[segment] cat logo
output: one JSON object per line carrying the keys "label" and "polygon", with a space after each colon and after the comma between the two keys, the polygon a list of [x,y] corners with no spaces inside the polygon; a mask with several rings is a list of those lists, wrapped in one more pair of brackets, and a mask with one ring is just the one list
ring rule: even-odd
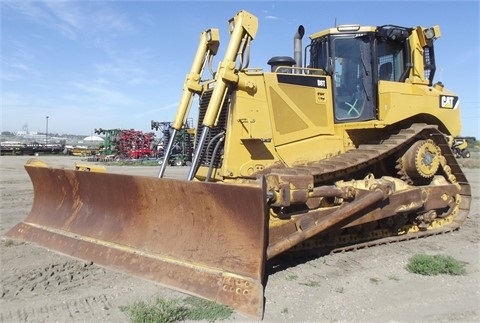
{"label": "cat logo", "polygon": [[451,109],[452,109],[456,108],[458,101],[458,97],[456,96],[451,96],[441,95],[440,98],[440,108]]}

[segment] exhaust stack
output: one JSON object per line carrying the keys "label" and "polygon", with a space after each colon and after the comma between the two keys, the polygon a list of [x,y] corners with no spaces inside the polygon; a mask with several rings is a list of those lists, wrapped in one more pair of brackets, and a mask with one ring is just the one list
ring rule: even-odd
{"label": "exhaust stack", "polygon": [[297,30],[297,31],[294,36],[294,58],[296,62],[294,67],[303,67],[302,58],[302,39],[304,35],[305,31],[303,25],[300,25]]}

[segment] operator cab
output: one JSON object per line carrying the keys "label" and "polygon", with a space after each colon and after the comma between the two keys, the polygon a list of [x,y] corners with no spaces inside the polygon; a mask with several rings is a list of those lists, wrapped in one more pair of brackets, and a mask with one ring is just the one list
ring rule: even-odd
{"label": "operator cab", "polygon": [[368,27],[361,27],[357,25],[344,25],[311,35],[310,53],[309,67],[322,69],[332,77],[332,88],[334,100],[335,123],[356,122],[376,119],[378,114],[377,99],[378,81],[403,82],[408,76],[410,65],[408,38],[410,30],[406,28],[394,26]]}

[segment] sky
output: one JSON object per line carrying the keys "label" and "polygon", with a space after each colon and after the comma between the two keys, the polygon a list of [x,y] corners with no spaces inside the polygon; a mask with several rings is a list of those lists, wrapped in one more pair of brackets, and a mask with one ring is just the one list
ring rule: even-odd
{"label": "sky", "polygon": [[274,56],[293,56],[293,37],[299,25],[303,25],[306,31],[303,43],[305,47],[309,35],[338,24],[357,24],[375,26],[390,24],[408,27],[440,25],[442,36],[435,43],[437,70],[434,82],[441,81],[445,87],[459,95],[462,114],[462,135],[480,138],[479,33],[480,6],[478,0],[464,1],[318,1],[121,1],[40,1],[0,0],[0,55],[1,131],[16,132],[26,128],[31,132],[45,132],[48,124],[48,133],[91,135],[95,129],[132,129],[151,132],[151,121],[173,121],[185,78],[189,71],[198,45],[201,31],[211,28],[220,28],[220,48],[213,65],[215,71],[228,43],[227,21],[241,10],[246,10],[259,18],[259,29],[252,45],[250,66],[270,70],[267,61]]}

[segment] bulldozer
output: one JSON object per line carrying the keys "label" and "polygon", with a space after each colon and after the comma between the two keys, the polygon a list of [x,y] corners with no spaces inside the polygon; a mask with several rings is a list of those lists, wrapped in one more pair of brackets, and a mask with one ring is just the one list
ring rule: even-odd
{"label": "bulldozer", "polygon": [[223,57],[214,73],[212,63],[220,48],[219,28],[203,30],[191,68],[186,76],[165,158],[169,158],[177,135],[189,116],[192,104],[198,97],[198,119],[193,158],[185,180],[165,178],[166,163],[162,164],[156,177],[137,176],[52,168],[34,160],[25,165],[34,187],[33,207],[27,218],[9,231],[7,236],[32,242],[54,251],[147,279],[176,290],[225,304],[245,316],[257,319],[263,318],[267,262],[284,254],[313,250],[344,251],[450,232],[460,227],[468,215],[471,199],[470,187],[449,146],[447,136],[457,136],[461,129],[459,97],[439,82],[433,83],[435,71],[434,41],[441,36],[440,26],[422,27],[339,25],[310,35],[309,45],[303,46],[304,26],[298,26],[293,38],[293,56],[275,56],[268,60],[269,70],[249,67],[251,48],[258,29],[258,18],[243,9],[228,21],[229,40]]}

